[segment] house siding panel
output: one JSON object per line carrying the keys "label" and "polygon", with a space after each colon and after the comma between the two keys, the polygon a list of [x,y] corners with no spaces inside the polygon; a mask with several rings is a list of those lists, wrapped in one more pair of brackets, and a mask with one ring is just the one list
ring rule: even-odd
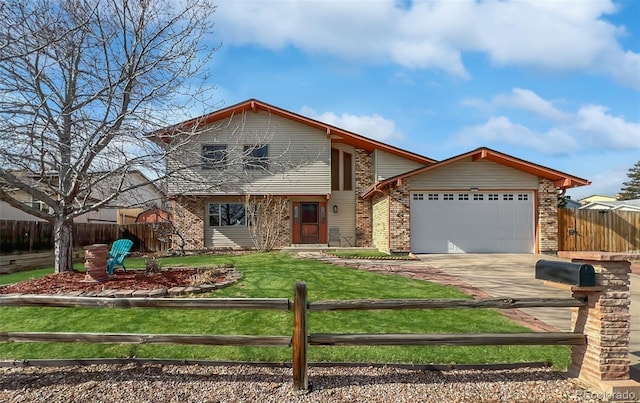
{"label": "house siding panel", "polygon": [[446,189],[468,189],[473,186],[481,189],[527,189],[536,190],[538,186],[538,177],[533,175],[486,160],[473,161],[469,158],[414,176],[409,179],[411,190]]}
{"label": "house siding panel", "polygon": [[[355,192],[351,191],[333,191],[330,199],[328,203],[328,224],[329,228],[334,227],[338,227],[340,231],[340,246],[356,246],[356,232],[355,228],[356,222],[355,204],[356,206]],[[334,205],[338,206],[338,213],[333,213],[333,207]]]}
{"label": "house siding panel", "polygon": [[[250,112],[217,122],[201,134],[200,138],[182,147],[167,164],[169,170],[179,171],[168,182],[168,191],[170,195],[183,194],[221,195],[230,193],[241,194],[330,194],[330,141],[324,132],[296,122],[261,111],[257,113]],[[269,173],[258,170],[245,171],[242,162],[243,146],[256,144],[269,146]],[[201,168],[202,154],[202,145],[226,145],[229,162],[225,170],[209,170]]]}
{"label": "house siding panel", "polygon": [[377,150],[374,153],[374,165],[376,181],[382,181],[395,176],[420,168],[426,166],[424,165],[383,151]]}
{"label": "house siding panel", "polygon": [[224,249],[228,248],[233,249],[245,249],[254,248],[254,244],[248,227],[244,226],[240,227],[228,226],[230,227],[211,227],[207,225],[204,232],[205,238],[205,248]]}

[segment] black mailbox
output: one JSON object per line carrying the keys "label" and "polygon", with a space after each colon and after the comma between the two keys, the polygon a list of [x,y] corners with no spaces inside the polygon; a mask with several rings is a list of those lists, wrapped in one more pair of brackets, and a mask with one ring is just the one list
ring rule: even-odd
{"label": "black mailbox", "polygon": [[535,266],[535,278],[555,282],[567,284],[574,286],[587,287],[595,286],[595,272],[593,266],[586,264],[571,263],[558,261],[539,260]]}

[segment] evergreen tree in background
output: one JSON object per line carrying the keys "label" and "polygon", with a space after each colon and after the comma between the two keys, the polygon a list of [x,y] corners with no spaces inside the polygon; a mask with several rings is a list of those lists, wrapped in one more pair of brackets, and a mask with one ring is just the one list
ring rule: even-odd
{"label": "evergreen tree in background", "polygon": [[622,200],[640,199],[640,161],[637,161],[633,167],[628,170],[628,174],[629,180],[623,183],[623,186],[621,190],[619,199]]}

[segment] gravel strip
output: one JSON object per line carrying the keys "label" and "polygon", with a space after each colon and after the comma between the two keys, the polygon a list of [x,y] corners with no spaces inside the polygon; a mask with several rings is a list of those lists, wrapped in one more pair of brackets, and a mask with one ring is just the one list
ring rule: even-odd
{"label": "gravel strip", "polygon": [[214,366],[163,366],[156,364],[126,364],[65,367],[36,367],[0,368],[0,401],[5,402],[257,402],[498,402],[554,402],[585,401],[585,392],[572,380],[549,368],[527,368],[504,370],[467,370],[433,371],[415,370],[390,367],[313,367],[309,369],[310,392],[305,394],[293,392],[291,369],[242,365]]}

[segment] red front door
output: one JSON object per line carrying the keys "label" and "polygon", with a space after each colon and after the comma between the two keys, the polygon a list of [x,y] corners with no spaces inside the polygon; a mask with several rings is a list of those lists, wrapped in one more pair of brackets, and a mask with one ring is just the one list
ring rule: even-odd
{"label": "red front door", "polygon": [[292,240],[294,244],[322,244],[327,242],[326,206],[325,202],[293,202],[293,213]]}
{"label": "red front door", "polygon": [[318,203],[301,203],[300,205],[301,213],[300,211],[301,225],[301,244],[319,244],[319,208]]}

